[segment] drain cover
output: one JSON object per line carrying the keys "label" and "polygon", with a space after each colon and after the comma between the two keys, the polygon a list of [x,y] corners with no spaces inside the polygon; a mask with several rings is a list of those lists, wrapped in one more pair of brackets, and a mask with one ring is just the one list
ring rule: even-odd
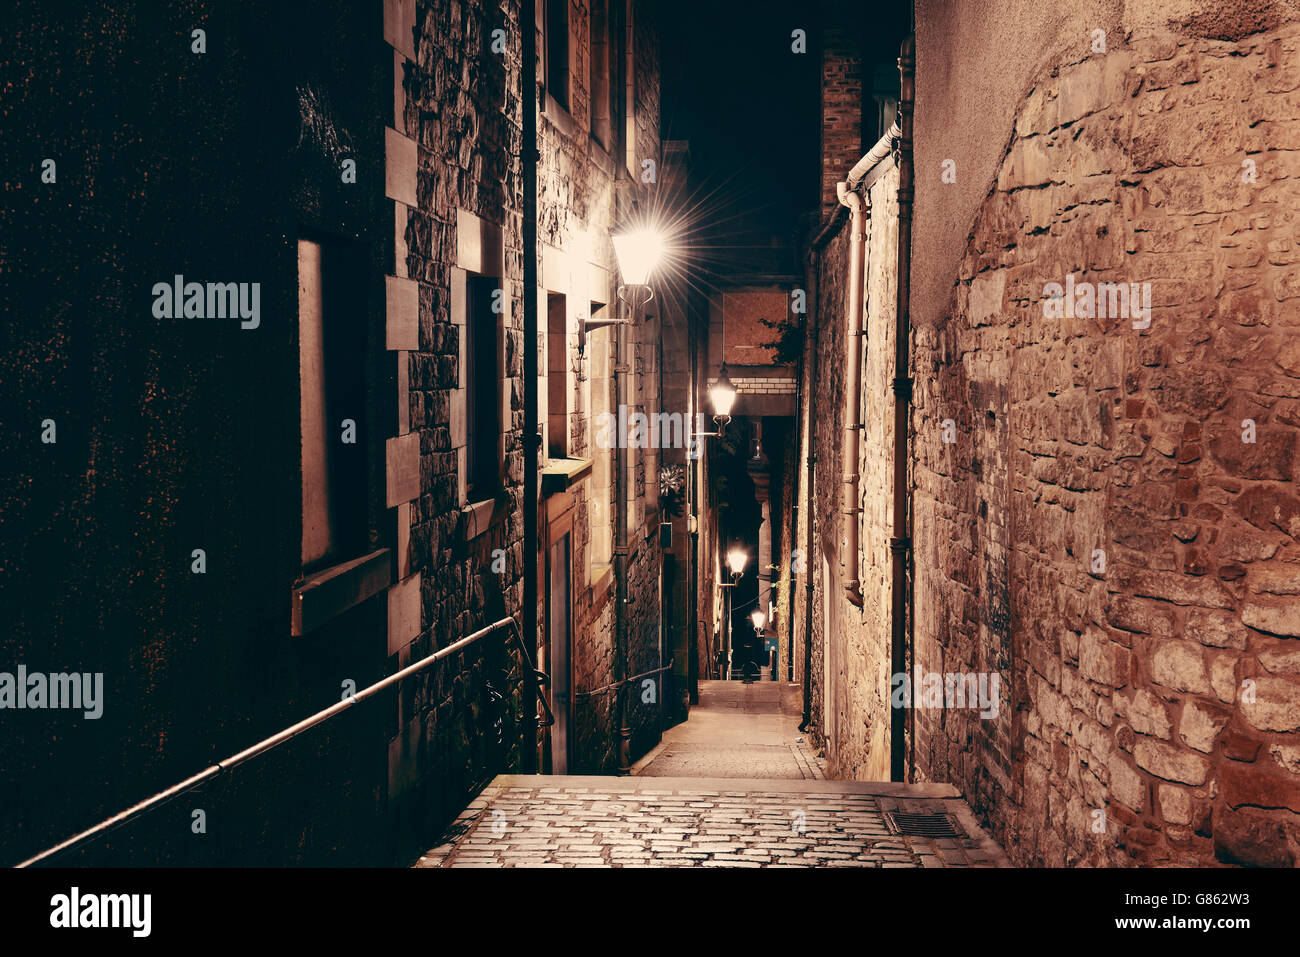
{"label": "drain cover", "polygon": [[896,834],[929,838],[961,838],[965,836],[951,815],[940,813],[921,813],[887,812],[884,815],[888,827]]}

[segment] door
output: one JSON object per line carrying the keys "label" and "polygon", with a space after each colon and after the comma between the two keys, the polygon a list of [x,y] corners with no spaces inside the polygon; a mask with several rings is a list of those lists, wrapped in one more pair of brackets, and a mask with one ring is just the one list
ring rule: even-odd
{"label": "door", "polygon": [[548,604],[549,608],[548,625],[549,660],[553,710],[555,722],[551,729],[551,771],[555,774],[568,774],[570,751],[569,733],[571,722],[571,678],[570,565],[570,534],[565,534],[551,545],[548,564]]}

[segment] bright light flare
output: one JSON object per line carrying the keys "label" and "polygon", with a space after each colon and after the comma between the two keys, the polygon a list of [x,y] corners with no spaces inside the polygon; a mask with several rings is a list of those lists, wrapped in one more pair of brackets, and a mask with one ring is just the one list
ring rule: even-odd
{"label": "bright light flare", "polygon": [[650,226],[642,226],[611,237],[620,272],[627,285],[647,285],[651,274],[664,258],[665,242],[662,232]]}

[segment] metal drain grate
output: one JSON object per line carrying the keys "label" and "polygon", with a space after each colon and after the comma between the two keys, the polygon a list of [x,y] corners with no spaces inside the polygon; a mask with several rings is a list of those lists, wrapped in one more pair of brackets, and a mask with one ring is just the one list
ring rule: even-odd
{"label": "metal drain grate", "polygon": [[952,815],[941,813],[921,813],[887,812],[884,815],[888,828],[895,834],[928,838],[965,838],[964,833],[959,829]]}

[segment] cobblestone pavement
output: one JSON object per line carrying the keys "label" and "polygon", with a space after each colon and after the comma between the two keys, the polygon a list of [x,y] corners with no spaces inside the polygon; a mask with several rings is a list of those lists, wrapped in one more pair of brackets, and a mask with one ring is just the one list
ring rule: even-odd
{"label": "cobblestone pavement", "polygon": [[633,766],[632,774],[671,777],[784,778],[824,778],[817,759],[798,730],[802,703],[800,685],[774,682],[705,681],[700,683],[699,703],[691,708],[688,720],[666,731],[661,743]]}
{"label": "cobblestone pavement", "polygon": [[[496,778],[449,828],[441,844],[420,858],[415,867],[846,867],[928,867],[1007,866],[1003,852],[977,825],[968,807],[949,785],[872,783],[817,780],[741,780],[730,778],[503,776]],[[962,838],[934,839],[897,835],[886,824],[885,811],[947,813],[956,823]]]}
{"label": "cobblestone pavement", "polygon": [[[931,867],[1006,866],[1002,850],[982,831],[957,791],[949,785],[826,781],[820,764],[797,728],[802,698],[796,684],[702,681],[699,702],[685,722],[667,731],[659,745],[635,764],[630,777],[502,776],[495,779],[448,829],[440,844],[418,860],[417,867],[824,867]],[[935,839],[896,834],[885,818],[890,812],[948,814],[961,836]]]}

